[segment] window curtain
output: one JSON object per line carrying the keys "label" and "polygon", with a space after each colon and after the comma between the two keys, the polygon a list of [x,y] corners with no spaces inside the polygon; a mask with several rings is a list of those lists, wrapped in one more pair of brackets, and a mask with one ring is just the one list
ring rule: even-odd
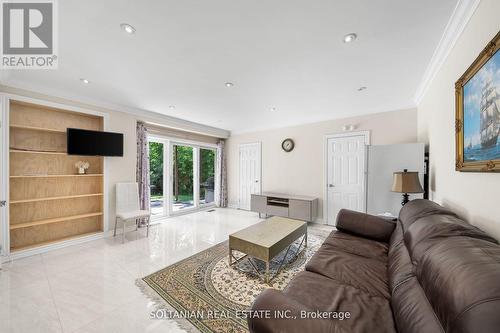
{"label": "window curtain", "polygon": [[217,144],[217,150],[216,171],[217,175],[216,175],[215,198],[215,202],[218,207],[227,207],[228,200],[227,197],[227,178],[226,161],[225,140],[220,140]]}
{"label": "window curtain", "polygon": [[[137,122],[136,132],[137,136],[137,156],[136,179],[139,189],[139,194],[140,208],[143,210],[150,210],[150,191],[149,168],[149,147],[147,135],[147,128],[143,122]],[[141,221],[141,224],[145,222],[146,221]]]}

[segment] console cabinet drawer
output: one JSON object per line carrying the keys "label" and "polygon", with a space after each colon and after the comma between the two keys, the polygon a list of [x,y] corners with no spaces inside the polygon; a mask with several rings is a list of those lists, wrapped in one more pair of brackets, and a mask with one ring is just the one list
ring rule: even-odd
{"label": "console cabinet drawer", "polygon": [[252,194],[251,197],[251,211],[255,212],[266,213],[267,197],[254,194]]}
{"label": "console cabinet drawer", "polygon": [[289,199],[289,217],[293,219],[295,219],[307,221],[311,221],[312,220],[311,211],[312,213],[311,205],[311,201],[295,200],[291,199],[290,201]]}
{"label": "console cabinet drawer", "polygon": [[267,205],[266,209],[266,213],[270,215],[272,215],[284,217],[288,217],[288,207],[283,207],[277,206]]}

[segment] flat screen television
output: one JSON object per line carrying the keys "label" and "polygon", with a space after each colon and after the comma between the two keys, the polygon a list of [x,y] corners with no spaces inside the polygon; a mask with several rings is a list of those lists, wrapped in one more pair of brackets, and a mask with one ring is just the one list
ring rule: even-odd
{"label": "flat screen television", "polygon": [[99,156],[123,156],[123,134],[107,132],[68,128],[67,131],[67,154],[72,155]]}

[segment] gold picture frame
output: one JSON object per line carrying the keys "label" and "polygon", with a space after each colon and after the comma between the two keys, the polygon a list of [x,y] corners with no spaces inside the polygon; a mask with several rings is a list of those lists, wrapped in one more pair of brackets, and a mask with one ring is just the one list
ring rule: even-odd
{"label": "gold picture frame", "polygon": [[499,138],[500,130],[500,94],[500,52],[496,52],[500,49],[500,31],[488,44],[455,84],[455,109],[456,116],[455,125],[456,157],[455,170],[463,172],[500,172],[500,142]]}

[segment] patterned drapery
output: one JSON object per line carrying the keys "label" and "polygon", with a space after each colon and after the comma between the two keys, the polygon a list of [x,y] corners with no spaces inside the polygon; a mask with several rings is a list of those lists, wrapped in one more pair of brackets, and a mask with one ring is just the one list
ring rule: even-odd
{"label": "patterned drapery", "polygon": [[143,122],[137,122],[136,132],[137,136],[137,157],[136,180],[138,184],[139,188],[139,194],[140,208],[143,210],[150,210],[150,191],[149,168],[149,147],[147,133],[147,128]]}
{"label": "patterned drapery", "polygon": [[217,173],[215,191],[215,202],[218,207],[227,207],[228,202],[227,195],[227,180],[226,161],[225,140],[221,139],[217,145],[217,156],[216,171]]}

